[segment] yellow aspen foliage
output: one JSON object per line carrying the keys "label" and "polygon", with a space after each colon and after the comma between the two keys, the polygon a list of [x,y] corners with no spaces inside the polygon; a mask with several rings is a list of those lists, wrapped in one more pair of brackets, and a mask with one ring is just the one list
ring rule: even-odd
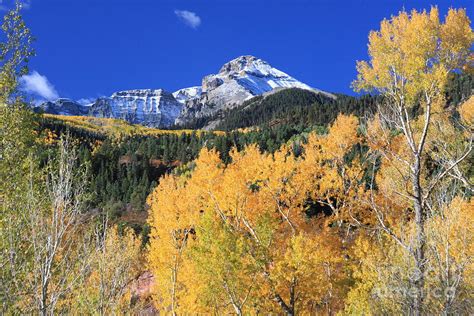
{"label": "yellow aspen foliage", "polygon": [[[375,91],[383,96],[374,119],[368,124],[367,141],[372,151],[373,165],[379,168],[371,187],[369,198],[366,202],[371,208],[377,231],[384,233],[384,238],[390,238],[382,244],[387,268],[395,269],[397,273],[387,273],[383,265],[376,268],[379,276],[383,271],[388,284],[387,289],[400,289],[392,295],[397,304],[390,304],[386,297],[373,296],[370,301],[380,308],[372,313],[405,313],[419,315],[428,313],[435,306],[426,288],[431,281],[429,268],[437,259],[429,252],[428,227],[433,219],[459,194],[466,192],[472,193],[472,185],[468,179],[470,167],[469,158],[472,151],[472,133],[458,122],[454,125],[455,115],[446,107],[445,94],[449,74],[467,68],[472,61],[471,47],[474,42],[474,33],[464,9],[450,9],[444,21],[440,21],[438,9],[433,6],[430,11],[403,11],[387,20],[382,21],[379,30],[370,32],[368,50],[370,60],[357,63],[358,76],[353,85],[356,90]],[[444,307],[435,313],[450,314],[454,305],[461,304],[463,297],[454,292]],[[416,274],[402,273],[415,269]],[[398,275],[396,279],[386,278],[391,275]]]}
{"label": "yellow aspen foliage", "polygon": [[403,192],[407,190],[411,191],[410,186],[411,178],[406,176],[410,171],[409,166],[406,162],[410,158],[410,154],[406,146],[404,146],[404,135],[398,134],[389,138],[383,150],[384,159],[382,159],[382,166],[376,177],[376,183],[378,184],[379,194],[383,195],[387,198],[395,201],[404,207],[408,207],[408,202],[405,196],[399,194],[399,192]]}
{"label": "yellow aspen foliage", "polygon": [[375,89],[392,95],[403,94],[407,103],[413,103],[418,97],[419,91],[443,90],[449,72],[455,69],[460,69],[469,55],[474,36],[465,10],[450,9],[444,23],[440,22],[438,8],[432,8],[429,12],[412,10],[410,13],[403,11],[389,20],[382,20],[379,31],[372,31],[369,35],[369,49],[370,63],[363,61],[357,63],[358,78],[354,83],[355,89]]}
{"label": "yellow aspen foliage", "polygon": [[92,314],[97,313],[102,315],[111,314],[124,314],[133,312],[134,308],[138,308],[139,305],[133,306],[132,301],[131,282],[137,277],[139,270],[139,261],[141,246],[141,240],[136,237],[133,231],[126,230],[119,234],[117,225],[107,228],[102,232],[97,232],[94,240],[95,246],[90,254],[91,258],[88,264],[89,272],[74,290],[71,296],[69,311],[74,314]]}
{"label": "yellow aspen foliage", "polygon": [[[148,256],[149,266],[157,280],[154,297],[157,306],[162,312],[179,313],[251,314],[256,313],[335,313],[339,312],[372,314],[387,313],[401,313],[409,311],[413,300],[409,295],[411,281],[418,271],[409,250],[415,243],[415,227],[408,211],[409,205],[399,192],[408,184],[402,173],[407,169],[401,160],[410,158],[401,135],[396,133],[390,134],[367,153],[374,153],[382,147],[396,159],[383,159],[375,179],[379,191],[367,190],[367,167],[362,152],[355,156],[355,149],[372,136],[363,137],[358,134],[358,123],[356,117],[340,116],[331,127],[328,135],[311,134],[303,148],[303,155],[296,158],[285,145],[273,154],[263,153],[253,144],[240,152],[231,150],[231,162],[224,164],[216,151],[203,149],[190,174],[165,176],[149,198],[152,232]],[[398,239],[385,235],[358,233],[359,237],[348,257],[344,257],[345,248],[350,247],[353,239],[345,227],[345,221],[372,226],[378,219],[382,221]],[[349,291],[348,263],[351,263],[354,285]],[[370,212],[371,200],[382,213]],[[369,125],[382,126],[376,117]],[[325,215],[321,208],[330,208],[330,215]],[[427,229],[436,222],[434,217],[427,225]],[[463,239],[456,235],[452,242]],[[436,279],[429,277],[426,285]],[[375,231],[381,228],[375,225]]]}
{"label": "yellow aspen foliage", "polygon": [[284,255],[275,265],[272,271],[272,280],[276,287],[276,291],[281,294],[284,300],[290,302],[294,301],[294,313],[303,313],[314,314],[319,312],[323,312],[329,315],[333,313],[336,305],[333,299],[338,296],[336,285],[340,280],[339,264],[342,260],[339,250],[339,241],[328,234],[321,234],[314,236],[310,236],[304,233],[301,233],[292,237]]}
{"label": "yellow aspen foliage", "polygon": [[454,10],[456,9],[450,9],[445,19],[445,23],[441,25],[441,32],[440,36],[442,45],[441,50],[444,56],[445,62],[453,68],[455,68],[460,64],[464,63],[466,59],[472,58],[472,52],[466,49],[474,40],[474,34],[470,25],[471,22],[464,9]]}
{"label": "yellow aspen foliage", "polygon": [[258,266],[253,257],[251,252],[255,250],[255,246],[243,235],[228,227],[221,221],[215,220],[211,213],[206,213],[196,230],[199,237],[188,254],[190,260],[194,261],[196,286],[202,285],[198,291],[200,294],[196,303],[202,307],[201,311],[209,313],[222,314],[246,314],[258,308],[261,304],[258,293],[262,292],[263,280],[256,273]]}
{"label": "yellow aspen foliage", "polygon": [[[403,289],[397,286],[396,280],[401,277],[400,273],[404,268],[406,272],[411,270],[402,259],[406,257],[400,254],[401,249],[393,246],[393,241],[383,236],[379,240],[364,234],[359,237],[353,247],[353,255],[355,259],[352,265],[353,272],[352,277],[356,282],[347,295],[346,304],[343,314],[352,315],[377,315],[386,313],[391,314],[400,314],[403,312],[397,302],[406,298],[397,296]],[[391,269],[394,260],[398,260],[398,269]]]}
{"label": "yellow aspen foliage", "polygon": [[362,200],[365,194],[363,179],[365,173],[362,160],[366,157],[354,157],[349,160],[349,155],[357,144],[362,141],[358,134],[358,119],[354,116],[339,115],[329,130],[328,135],[311,134],[303,148],[304,152],[303,159],[298,164],[297,181],[304,184],[305,190],[313,200],[330,208],[337,216],[357,218],[361,220],[368,217],[364,215],[366,206],[355,200]]}
{"label": "yellow aspen foliage", "polygon": [[184,195],[186,191],[178,189],[184,187],[173,176],[165,176],[160,180],[160,185],[154,193],[149,198],[148,202],[151,206],[151,216],[149,220],[152,230],[150,234],[151,241],[148,260],[150,268],[153,272],[156,279],[155,290],[157,295],[154,300],[166,310],[176,313],[180,311],[180,307],[178,301],[181,297],[192,300],[191,296],[187,293],[188,289],[183,276],[187,271],[187,266],[184,257],[187,243],[192,241],[193,229],[193,222],[194,213],[189,210],[189,203],[193,202],[192,198],[188,199],[189,194]]}
{"label": "yellow aspen foliage", "polygon": [[[427,302],[425,310],[429,314],[472,314],[472,290],[474,286],[474,262],[471,257],[474,252],[474,203],[456,197],[441,213],[429,219],[427,223],[427,268],[425,274],[426,279],[425,288]],[[373,236],[362,234],[355,243],[352,254],[355,259],[352,264],[353,274],[356,282],[348,294],[346,302],[345,313],[354,314],[376,315],[381,314],[403,314],[409,311],[413,303],[413,293],[409,283],[411,279],[419,277],[420,271],[415,267],[413,259],[405,253],[410,250],[398,246],[394,240],[385,235],[379,236]],[[408,244],[413,243],[415,239],[413,223],[401,223],[394,227],[401,238]]]}
{"label": "yellow aspen foliage", "polygon": [[[306,313],[335,311],[342,308],[341,299],[347,289],[340,280],[345,278],[345,271],[341,268],[342,244],[339,240],[339,227],[328,227],[329,222],[322,211],[316,211],[317,217],[308,213],[310,204],[316,209],[322,206],[312,201],[316,197],[328,203],[337,211],[355,204],[356,181],[361,181],[362,167],[356,158],[350,167],[344,166],[345,156],[359,140],[357,133],[357,119],[353,117],[342,117],[337,120],[328,136],[310,136],[304,157],[296,158],[286,145],[273,154],[262,153],[257,146],[252,145],[239,152],[233,149],[230,154],[231,162],[226,165],[220,160],[217,152],[203,149],[195,163],[195,169],[188,175],[171,175],[164,177],[149,198],[152,231],[148,259],[150,268],[157,278],[155,301],[160,310],[173,313],[194,312],[225,314],[278,313],[296,311]],[[321,150],[322,146],[335,149],[328,154]]]}
{"label": "yellow aspen foliage", "polygon": [[335,159],[342,160],[344,156],[354,145],[358,143],[359,139],[357,134],[358,122],[358,118],[353,115],[339,115],[329,129],[328,135],[325,141],[322,146],[322,152],[331,157]]}
{"label": "yellow aspen foliage", "polygon": [[[449,73],[455,70],[460,70],[468,61],[472,53],[470,49],[474,41],[474,33],[471,28],[469,19],[463,9],[450,9],[444,21],[440,21],[438,9],[434,7],[429,11],[403,11],[389,20],[382,20],[379,31],[372,31],[369,36],[369,52],[370,62],[362,61],[357,63],[358,79],[352,84],[356,90],[375,90],[382,93],[386,98],[377,114],[367,128],[367,140],[372,149],[377,149],[391,167],[390,176],[398,175],[394,191],[400,192],[407,191],[405,195],[413,194],[408,187],[404,190],[400,190],[410,179],[410,169],[414,159],[425,158],[421,156],[433,150],[438,150],[437,155],[449,155],[456,157],[451,148],[440,149],[440,145],[449,144],[455,139],[462,139],[449,121],[451,115],[445,108],[444,92]],[[461,147],[459,143],[455,151]]]}
{"label": "yellow aspen foliage", "polygon": [[438,313],[451,314],[472,314],[474,310],[472,303],[472,295],[474,288],[474,262],[473,258],[474,250],[474,200],[468,201],[457,197],[427,224],[427,236],[431,259],[429,278],[427,287],[432,289],[430,300],[430,312],[434,314]]}

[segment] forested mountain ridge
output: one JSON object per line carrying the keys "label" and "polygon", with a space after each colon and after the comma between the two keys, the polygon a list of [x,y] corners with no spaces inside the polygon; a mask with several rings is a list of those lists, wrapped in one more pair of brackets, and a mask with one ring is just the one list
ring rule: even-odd
{"label": "forested mountain ridge", "polygon": [[[334,121],[338,114],[353,114],[362,118],[375,113],[377,105],[384,101],[381,96],[373,95],[364,95],[357,97],[340,94],[334,94],[337,98],[332,98],[312,91],[295,88],[288,88],[255,97],[234,108],[219,111],[213,115],[197,119],[179,126],[194,129],[211,129],[228,131],[241,128],[256,127],[270,127],[276,125],[303,126],[307,127],[326,126]],[[469,97],[474,89],[474,76],[470,74],[452,74],[447,84],[445,93],[447,106],[456,106]]]}
{"label": "forested mountain ridge", "polygon": [[[122,119],[104,118],[99,118],[87,116],[75,116],[48,114],[41,114],[40,118],[42,125],[47,124],[57,124],[85,131],[99,135],[120,138],[120,137],[136,135],[147,136],[157,136],[165,134],[188,134],[195,133],[199,134],[203,131],[198,130],[184,129],[160,129],[147,127],[139,124],[132,124]],[[223,133],[218,130],[213,133]]]}
{"label": "forested mountain ridge", "polygon": [[[272,90],[229,107],[215,108],[206,115],[192,115],[188,119],[170,123],[167,127],[173,129],[191,129],[224,130],[228,131],[241,128],[280,125],[286,125],[311,127],[327,125],[333,121],[338,113],[353,114],[362,117],[375,112],[377,104],[381,102],[381,98],[374,95],[365,95],[357,97],[340,94],[329,95],[307,88],[302,90],[300,87],[290,88],[283,87]],[[452,74],[446,88],[446,99],[448,105],[455,105],[466,99],[474,88],[473,76],[468,74]],[[60,99],[58,105],[50,102],[44,104],[39,108],[53,114],[59,114],[63,112],[68,115],[83,115],[87,108],[71,101]],[[202,92],[197,93],[194,88],[190,97],[183,97],[187,89],[181,89],[176,96],[181,98],[179,102],[191,102],[196,98],[200,97]],[[71,123],[81,121],[93,121],[96,115],[86,116],[82,119],[78,116],[72,116]],[[112,122],[113,118],[105,116],[103,122]],[[71,104],[83,110],[71,110]],[[100,115],[95,122],[100,122]],[[145,126],[140,132],[146,131]],[[128,129],[125,123],[123,128]]]}
{"label": "forested mountain ridge", "polygon": [[199,129],[232,130],[242,128],[280,125],[303,126],[311,128],[318,126],[325,126],[331,123],[339,113],[355,114],[359,116],[374,110],[378,98],[370,96],[364,96],[359,98],[336,94],[337,98],[332,98],[311,91],[294,88],[277,91],[267,95],[258,96],[245,102],[240,106],[227,110],[220,111],[213,116],[197,119],[183,127]]}
{"label": "forested mountain ridge", "polygon": [[116,221],[122,225],[133,227],[137,233],[142,232],[147,235],[145,223],[141,214],[134,216],[142,219],[130,221],[129,214],[146,210],[145,198],[156,186],[163,175],[172,172],[185,172],[193,168],[192,162],[198,155],[202,148],[216,149],[220,154],[221,159],[226,162],[230,161],[230,151],[234,148],[240,151],[249,144],[257,144],[262,151],[274,152],[282,145],[288,143],[295,147],[296,152],[310,129],[299,129],[285,126],[242,132],[236,131],[230,132],[190,130],[164,130],[149,128],[139,125],[133,125],[121,120],[100,118],[51,115],[38,115],[38,133],[48,139],[48,143],[55,144],[61,135],[69,135],[78,146],[78,165],[89,165],[91,178],[89,207],[107,213],[112,221]]}

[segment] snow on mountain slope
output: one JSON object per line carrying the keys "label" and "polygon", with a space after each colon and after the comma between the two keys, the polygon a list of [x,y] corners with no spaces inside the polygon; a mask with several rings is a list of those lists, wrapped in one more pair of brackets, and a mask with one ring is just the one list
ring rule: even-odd
{"label": "snow on mountain slope", "polygon": [[200,86],[196,86],[194,87],[184,88],[173,92],[173,95],[177,101],[183,104],[185,104],[188,100],[198,98],[200,97],[202,92],[202,88]]}
{"label": "snow on mountain slope", "polygon": [[297,87],[302,89],[313,90],[312,88],[305,84],[300,82],[292,77],[281,71],[272,67],[266,62],[253,56],[241,56],[229,62],[223,66],[219,72],[218,76],[225,78],[237,80],[240,84],[256,95],[269,91],[273,89],[282,87],[287,88]]}
{"label": "snow on mountain slope", "polygon": [[202,81],[202,92],[199,99],[195,98],[186,101],[181,114],[177,119],[177,123],[181,124],[194,119],[211,115],[219,110],[232,108],[257,95],[260,95],[275,89],[293,88],[297,88],[314,91],[330,97],[336,97],[331,94],[311,87],[303,83],[283,72],[273,67],[265,61],[256,57],[255,56],[241,56],[223,65],[218,73],[204,77]]}
{"label": "snow on mountain slope", "polygon": [[248,55],[239,57],[223,65],[218,73],[206,76],[202,80],[201,86],[185,88],[169,93],[161,89],[153,89],[130,90],[117,92],[108,97],[101,97],[86,106],[80,102],[63,99],[45,103],[40,106],[43,111],[54,114],[77,115],[87,115],[91,116],[123,119],[131,123],[155,127],[169,127],[175,124],[183,124],[199,118],[209,116],[219,111],[235,107],[254,96],[288,88],[297,88],[309,90],[334,98],[336,96],[314,88],[273,67],[264,60]]}
{"label": "snow on mountain slope", "polygon": [[248,90],[254,95],[259,95],[277,88],[297,88],[315,91],[321,93],[325,93],[322,91],[311,87],[303,83],[283,72],[273,67],[265,61],[262,60],[253,56],[241,56],[225,64],[216,76],[222,78],[224,82],[232,80],[236,81],[242,86]]}
{"label": "snow on mountain slope", "polygon": [[172,125],[182,109],[182,104],[175,99],[172,94],[160,89],[154,90],[148,89],[142,90],[132,90],[116,92],[111,97],[105,98],[100,98],[95,101],[90,108],[89,115],[98,117],[121,118],[131,123],[144,125],[154,127],[168,127]]}

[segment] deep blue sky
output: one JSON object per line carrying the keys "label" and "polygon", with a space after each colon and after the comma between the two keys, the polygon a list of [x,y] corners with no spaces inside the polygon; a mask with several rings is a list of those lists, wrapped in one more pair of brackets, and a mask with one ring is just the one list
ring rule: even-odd
{"label": "deep blue sky", "polygon": [[[37,56],[31,61],[30,68],[47,77],[54,86],[60,96],[78,99],[109,95],[114,91],[137,88],[162,88],[171,91],[184,87],[199,85],[204,75],[217,72],[224,63],[240,55],[249,54],[262,58],[275,67],[314,87],[333,92],[351,93],[350,82],[355,78],[355,60],[366,58],[367,38],[369,30],[378,28],[380,20],[398,12],[401,8],[428,8],[433,4],[439,7],[443,16],[450,6],[467,8],[469,16],[474,17],[474,1],[434,1],[356,0],[352,1],[256,0],[83,0],[31,0],[29,8],[24,13],[25,19],[37,39],[35,45]],[[175,14],[175,10],[186,10],[194,12],[201,18],[201,25],[194,29],[184,24]],[[4,0],[2,4],[7,5],[9,0]]]}

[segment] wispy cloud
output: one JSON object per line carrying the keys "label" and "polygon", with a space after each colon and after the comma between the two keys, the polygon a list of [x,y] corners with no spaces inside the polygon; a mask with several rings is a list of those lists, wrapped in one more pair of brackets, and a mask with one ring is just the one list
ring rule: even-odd
{"label": "wispy cloud", "polygon": [[[0,11],[8,11],[14,8],[15,6],[15,2],[14,0],[10,1],[6,1],[0,0]],[[23,0],[20,2],[23,9],[27,10],[31,8],[31,0]],[[7,2],[11,4],[8,5],[6,4]]]}
{"label": "wispy cloud", "polygon": [[5,5],[3,0],[0,0],[0,11],[7,11],[9,10],[7,6]]}
{"label": "wispy cloud", "polygon": [[190,11],[184,10],[175,10],[174,12],[179,19],[187,25],[192,28],[195,29],[200,26],[201,22],[201,18],[195,13]]}
{"label": "wispy cloud", "polygon": [[21,90],[22,90],[28,93],[36,95],[44,99],[49,100],[54,100],[60,97],[59,96],[53,85],[48,81],[47,77],[40,74],[36,71],[33,71],[31,74],[25,75],[20,78]]}
{"label": "wispy cloud", "polygon": [[31,0],[23,0],[22,2],[22,6],[23,8],[28,10],[29,9],[31,8]]}

